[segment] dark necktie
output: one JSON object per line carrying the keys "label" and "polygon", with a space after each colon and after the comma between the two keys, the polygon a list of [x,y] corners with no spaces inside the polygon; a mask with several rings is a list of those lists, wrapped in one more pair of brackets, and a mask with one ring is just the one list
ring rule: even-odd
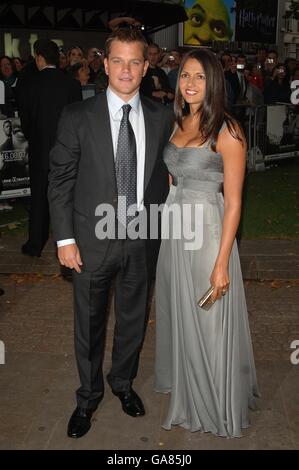
{"label": "dark necktie", "polygon": [[127,105],[122,105],[123,115],[120,125],[116,155],[116,173],[117,181],[118,197],[125,198],[126,204],[126,208],[124,207],[124,203],[119,204],[118,211],[118,219],[120,223],[126,227],[130,221],[135,217],[133,216],[127,216],[126,211],[132,205],[137,205],[137,192],[136,188],[137,184],[137,161],[135,136],[129,118],[131,107],[128,103]]}

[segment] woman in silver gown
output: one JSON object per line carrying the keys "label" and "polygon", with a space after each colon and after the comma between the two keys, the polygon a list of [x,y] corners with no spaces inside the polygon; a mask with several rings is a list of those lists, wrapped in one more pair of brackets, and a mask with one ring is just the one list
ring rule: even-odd
{"label": "woman in silver gown", "polygon": [[[211,432],[219,436],[230,437],[242,437],[242,428],[249,427],[248,408],[255,407],[255,396],[259,397],[240,262],[235,237],[240,218],[242,189],[246,163],[246,142],[239,125],[225,112],[225,81],[221,65],[210,50],[200,49],[188,53],[183,60],[179,71],[175,102],[176,124],[171,140],[165,150],[164,159],[172,176],[172,183],[162,218],[162,240],[157,269],[156,286],[156,392],[170,393],[169,410],[162,426],[168,430],[174,425],[179,425],[191,431]],[[214,287],[212,298],[213,305],[208,312],[196,304],[210,286]],[[200,232],[194,245],[190,244],[188,230]]]}

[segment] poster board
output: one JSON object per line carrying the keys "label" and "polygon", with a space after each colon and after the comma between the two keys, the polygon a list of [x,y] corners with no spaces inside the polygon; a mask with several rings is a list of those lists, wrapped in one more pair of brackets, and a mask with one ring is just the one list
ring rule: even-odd
{"label": "poster board", "polygon": [[180,45],[193,47],[200,46],[208,46],[215,42],[228,42],[234,40],[235,18],[235,12],[234,8],[235,0],[184,0],[184,6],[188,20],[182,23],[180,38]]}
{"label": "poster board", "polygon": [[236,7],[235,32],[235,41],[256,42],[267,44],[276,44],[278,13],[278,0],[236,0]]}
{"label": "poster board", "polygon": [[276,155],[292,156],[294,152],[299,152],[299,111],[298,106],[284,104],[280,104],[275,106],[267,106],[266,146],[265,153],[265,158],[273,157]]}
{"label": "poster board", "polygon": [[184,0],[184,6],[188,20],[181,24],[179,42],[181,46],[187,46],[191,47],[202,46],[212,46],[215,42],[224,43],[235,41],[267,44],[276,44],[278,17],[278,0],[236,0]]}
{"label": "poster board", "polygon": [[30,185],[28,159],[28,143],[22,131],[19,118],[0,119],[0,199],[3,199],[13,197],[21,197],[30,195]]}

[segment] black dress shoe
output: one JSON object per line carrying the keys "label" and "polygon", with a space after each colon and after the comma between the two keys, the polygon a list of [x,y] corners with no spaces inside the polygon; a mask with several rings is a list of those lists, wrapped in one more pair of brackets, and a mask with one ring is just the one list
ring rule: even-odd
{"label": "black dress shoe", "polygon": [[133,417],[145,416],[145,412],[143,404],[140,398],[135,391],[132,388],[128,391],[118,392],[116,392],[112,390],[113,394],[119,398],[121,402],[123,411],[127,414]]}
{"label": "black dress shoe", "polygon": [[29,247],[27,243],[26,242],[23,246],[22,244],[21,250],[24,255],[26,255],[34,257],[34,256],[39,257],[41,256],[41,252],[39,250],[39,252]]}
{"label": "black dress shoe", "polygon": [[69,421],[68,426],[67,433],[68,437],[75,438],[79,438],[85,435],[89,430],[91,426],[91,418],[93,413],[96,409],[89,409],[77,407],[74,411]]}

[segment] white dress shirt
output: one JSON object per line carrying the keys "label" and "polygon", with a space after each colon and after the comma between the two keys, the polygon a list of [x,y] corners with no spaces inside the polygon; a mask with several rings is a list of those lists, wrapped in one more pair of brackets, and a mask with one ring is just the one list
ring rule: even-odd
{"label": "white dress shirt", "polygon": [[[122,106],[125,104],[130,104],[131,108],[129,118],[131,124],[135,135],[137,155],[137,207],[140,212],[143,208],[144,192],[144,179],[145,157],[145,128],[144,117],[139,92],[127,102],[125,102],[108,87],[107,92],[106,90],[109,113],[111,130],[114,154],[114,158],[116,158],[117,147],[120,124],[123,114]],[[76,243],[74,239],[67,239],[58,241],[57,242],[57,246],[59,247],[74,243]]]}

